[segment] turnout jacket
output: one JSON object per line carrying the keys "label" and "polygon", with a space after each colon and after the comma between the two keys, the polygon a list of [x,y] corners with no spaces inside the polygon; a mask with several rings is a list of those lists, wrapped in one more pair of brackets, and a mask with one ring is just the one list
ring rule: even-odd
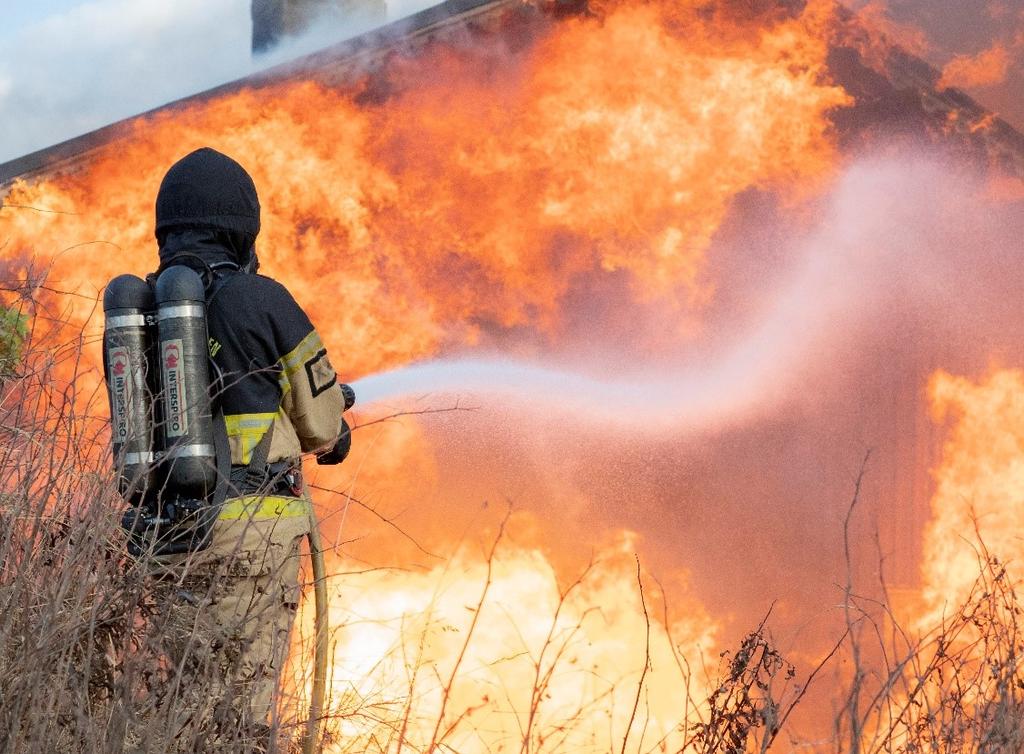
{"label": "turnout jacket", "polygon": [[242,269],[255,269],[255,241],[260,229],[260,206],[254,182],[242,166],[226,155],[206,147],[184,156],[167,171],[156,197],[155,217],[161,269],[180,263],[217,276],[206,291],[210,353],[221,377],[214,396],[220,399],[226,422],[233,465],[247,465],[257,444],[271,426],[275,427],[267,462],[290,459],[332,444],[339,434],[345,400],[321,340],[304,312],[281,283]]}
{"label": "turnout jacket", "polygon": [[230,271],[222,273],[207,304],[210,355],[219,372],[218,396],[224,413],[233,466],[249,464],[254,448],[273,425],[274,429],[267,462],[297,458],[301,452],[320,450],[337,439],[345,406],[344,397],[322,341],[304,311],[282,284],[262,275]]}

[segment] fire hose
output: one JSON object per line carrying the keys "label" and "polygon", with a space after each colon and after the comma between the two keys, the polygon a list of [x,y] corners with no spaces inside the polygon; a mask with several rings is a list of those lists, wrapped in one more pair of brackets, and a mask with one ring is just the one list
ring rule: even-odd
{"label": "fire hose", "polygon": [[328,601],[326,583],[326,572],[319,529],[315,514],[311,510],[310,517],[310,529],[308,535],[312,565],[314,584],[315,618],[314,631],[314,672],[310,703],[309,717],[302,743],[302,754],[314,754],[319,736],[319,726],[326,688],[329,632],[328,619]]}
{"label": "fire hose", "polygon": [[[314,630],[314,671],[308,720],[301,747],[303,754],[315,754],[319,736],[319,727],[326,689],[329,639],[329,622],[326,571],[319,528],[315,513],[311,510],[308,537],[313,570],[315,613]],[[339,436],[334,446],[329,451],[317,456],[318,465],[336,465],[345,460],[351,448],[351,430],[346,421],[342,418]],[[350,386],[342,383],[341,387],[345,401],[345,411],[355,404],[355,393]]]}

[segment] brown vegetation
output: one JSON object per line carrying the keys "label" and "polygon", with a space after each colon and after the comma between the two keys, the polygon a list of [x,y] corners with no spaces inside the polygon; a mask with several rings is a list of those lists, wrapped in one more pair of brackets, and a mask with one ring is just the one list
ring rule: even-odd
{"label": "brown vegetation", "polygon": [[[84,344],[77,342],[58,348],[34,349],[4,375],[0,411],[0,748],[4,752],[238,751],[282,750],[301,722],[302,710],[285,710],[273,731],[232,715],[232,698],[221,695],[204,707],[204,688],[182,683],[184,669],[169,663],[165,643],[172,620],[148,571],[126,556],[119,521],[123,505],[114,488],[104,437],[93,414],[102,416],[102,396],[76,394],[76,371],[65,363],[54,372],[55,353],[72,354]],[[845,587],[846,632],[816,670],[798,672],[774,647],[764,622],[722,659],[709,696],[694,699],[691,669],[680,660],[679,724],[682,746],[645,737],[643,715],[652,626],[644,574],[637,563],[637,592],[648,630],[646,659],[637,668],[633,712],[620,738],[621,751],[760,752],[783,749],[779,739],[789,718],[824,665],[845,657],[852,669],[832,731],[810,750],[864,754],[937,752],[1017,752],[1024,746],[1024,634],[1021,630],[1021,604],[1002,562],[978,545],[979,578],[967,601],[929,627],[899,627],[887,606],[855,595],[852,582]],[[348,740],[338,727],[324,739],[327,751],[456,751],[448,736],[457,727],[471,725],[472,709],[454,708],[448,695],[463,669],[462,657],[475,638],[475,620],[462,639],[459,657],[442,678],[442,705],[429,741],[411,740],[408,730],[420,662],[410,657],[410,694],[384,706],[346,693],[332,699],[328,718],[374,731]],[[542,711],[552,678],[561,670],[576,629],[558,631],[554,623],[534,667],[528,706],[520,711],[523,737],[509,747],[520,752],[558,751],[569,721],[551,728]],[[478,616],[489,599],[490,570],[474,609]],[[586,570],[560,594],[563,603],[588,575]],[[499,531],[489,557],[503,540]]]}

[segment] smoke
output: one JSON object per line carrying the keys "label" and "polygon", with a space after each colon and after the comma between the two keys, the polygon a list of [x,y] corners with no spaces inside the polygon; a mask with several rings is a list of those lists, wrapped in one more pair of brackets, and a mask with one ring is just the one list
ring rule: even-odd
{"label": "smoke", "polygon": [[924,58],[944,74],[940,85],[964,88],[984,106],[994,111],[1018,129],[1024,128],[1024,100],[1021,83],[1024,72],[1024,12],[1019,3],[999,0],[850,0],[847,5],[858,11],[870,28],[878,29],[909,51]]}
{"label": "smoke", "polygon": [[[432,542],[482,500],[508,497],[542,520],[546,532],[578,532],[581,549],[622,528],[636,532],[646,564],[659,573],[686,570],[701,602],[715,615],[731,615],[743,627],[778,598],[777,617],[791,628],[823,616],[835,599],[835,583],[842,581],[842,526],[860,460],[872,450],[853,531],[855,579],[866,594],[878,580],[874,565],[884,559],[889,586],[914,585],[935,450],[943,433],[927,415],[925,392],[930,375],[939,367],[961,375],[983,375],[995,364],[1024,364],[1024,271],[1019,263],[1019,239],[1024,233],[1024,202],[993,199],[985,177],[940,155],[892,147],[850,162],[823,198],[803,213],[775,206],[766,212],[757,194],[738,204],[708,254],[717,293],[696,337],[677,336],[669,359],[621,349],[594,359],[578,359],[579,352],[607,352],[617,318],[636,323],[638,338],[646,327],[643,310],[618,304],[573,342],[558,339],[529,360],[501,356],[500,342],[356,381],[360,417],[457,405],[476,410],[424,417],[435,469],[429,477],[417,476],[411,499],[430,501],[409,525]],[[374,539],[366,544],[368,559],[387,544]],[[550,547],[571,559],[564,536]],[[675,332],[675,322],[660,320],[662,332]],[[359,434],[362,447],[372,431]]]}
{"label": "smoke", "polygon": [[371,7],[360,10],[358,3],[346,4],[342,9],[328,1],[317,7],[320,13],[307,21],[307,25],[301,33],[285,37],[273,48],[261,54],[255,61],[255,65],[262,69],[281,64],[367,32],[386,23],[396,21],[437,4],[440,0],[391,0],[386,3],[386,10],[383,17],[375,11],[371,0]]}
{"label": "smoke", "polygon": [[[17,29],[8,28],[0,49],[0,163],[258,71],[358,34],[380,22],[357,18],[343,20],[327,15],[300,37],[288,40],[269,55],[251,60],[250,0],[180,0],[170,3],[159,0],[91,0]],[[388,6],[389,21],[432,4],[418,0],[400,0]]]}

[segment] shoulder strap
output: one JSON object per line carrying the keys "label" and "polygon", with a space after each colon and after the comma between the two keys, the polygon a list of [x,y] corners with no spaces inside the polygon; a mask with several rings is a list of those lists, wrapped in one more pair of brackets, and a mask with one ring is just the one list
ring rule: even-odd
{"label": "shoulder strap", "polygon": [[208,307],[211,304],[219,292],[224,288],[227,283],[234,275],[218,270],[212,270],[212,280],[206,288],[206,303]]}
{"label": "shoulder strap", "polygon": [[214,521],[229,494],[231,470],[230,449],[223,412],[219,407],[215,412],[213,417],[215,456],[217,471],[217,481],[209,507],[212,509]]}
{"label": "shoulder strap", "polygon": [[[268,460],[274,433],[274,421],[252,451],[249,463],[246,468],[243,489],[258,489],[264,485]],[[223,436],[223,453],[221,446],[217,447],[218,470],[222,465],[221,458],[226,459],[224,473],[219,474],[219,478],[230,478],[230,451],[227,440],[226,427],[222,412],[217,413],[217,436]],[[212,280],[206,291],[206,302],[208,308],[217,295],[236,274],[240,274],[236,269],[224,272],[214,270]],[[221,497],[217,502],[218,506],[225,499]]]}
{"label": "shoulder strap", "polygon": [[[231,471],[231,452],[223,409],[221,405],[219,392],[223,387],[223,376],[215,361],[210,357],[211,383],[211,398],[214,409],[213,421],[214,425],[215,454],[217,469],[217,482],[212,501],[212,508],[218,512],[229,494]],[[211,271],[212,280],[206,288],[206,298],[207,310],[214,298],[227,282],[229,276]]]}
{"label": "shoulder strap", "polygon": [[268,459],[274,432],[275,421],[272,421],[269,427],[253,450],[250,460],[245,473],[245,489],[258,489],[264,485]]}

